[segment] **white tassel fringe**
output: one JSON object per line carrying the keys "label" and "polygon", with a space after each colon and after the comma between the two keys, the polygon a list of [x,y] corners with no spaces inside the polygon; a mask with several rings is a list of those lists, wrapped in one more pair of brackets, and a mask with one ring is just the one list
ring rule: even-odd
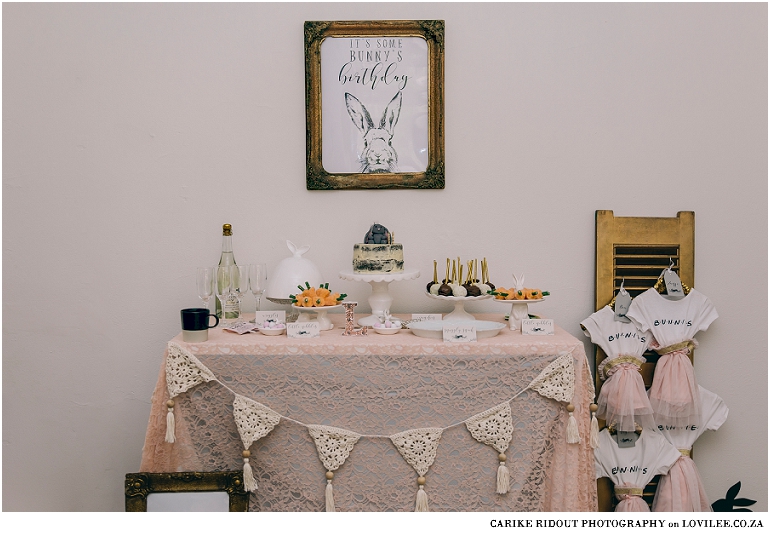
{"label": "white tassel fringe", "polygon": [[256,480],[255,479],[248,458],[244,458],[243,476],[244,484],[244,489],[248,492],[252,492],[258,489]]}
{"label": "white tassel fringe", "polygon": [[510,489],[510,474],[508,469],[504,462],[500,462],[497,473],[497,487],[496,492],[499,494],[507,494]]}
{"label": "white tassel fringe", "polygon": [[165,442],[170,443],[175,443],[175,420],[173,412],[173,408],[168,408],[166,422],[166,427]]}
{"label": "white tassel fringe", "polygon": [[423,485],[420,485],[417,493],[416,502],[415,512],[429,512],[428,501],[427,493],[424,490]]}
{"label": "white tassel fringe", "polygon": [[567,436],[566,439],[567,443],[571,444],[575,444],[580,442],[581,438],[579,434],[577,422],[572,412],[570,412],[569,418],[566,431]]}
{"label": "white tassel fringe", "polygon": [[599,428],[598,421],[594,413],[592,413],[591,427],[590,432],[590,446],[595,449],[599,447]]}
{"label": "white tassel fringe", "polygon": [[326,504],[326,512],[335,512],[335,506],[334,502],[332,480],[327,480],[327,484],[325,492]]}

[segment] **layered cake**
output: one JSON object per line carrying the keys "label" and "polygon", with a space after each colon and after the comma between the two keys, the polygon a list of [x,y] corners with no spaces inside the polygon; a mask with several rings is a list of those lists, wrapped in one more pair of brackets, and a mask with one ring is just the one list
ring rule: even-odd
{"label": "layered cake", "polygon": [[404,272],[403,244],[393,243],[393,235],[383,225],[375,224],[367,232],[363,243],[354,244],[353,263],[353,271],[357,273],[391,273]]}

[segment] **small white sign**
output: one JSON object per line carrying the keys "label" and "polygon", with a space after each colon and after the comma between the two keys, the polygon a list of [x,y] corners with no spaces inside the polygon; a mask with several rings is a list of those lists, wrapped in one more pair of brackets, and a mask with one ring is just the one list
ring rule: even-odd
{"label": "small white sign", "polygon": [[273,310],[271,311],[256,311],[255,320],[256,325],[261,327],[264,322],[279,323],[286,323],[285,318],[286,312],[282,310]]}
{"label": "small white sign", "polygon": [[443,325],[443,340],[446,342],[475,342],[477,339],[476,327],[474,325],[452,324],[452,325]]}
{"label": "small white sign", "polygon": [[442,314],[412,314],[411,319],[414,321],[442,321]]}
{"label": "small white sign", "polygon": [[521,325],[521,332],[525,335],[554,335],[554,326],[553,319],[523,319]]}
{"label": "small white sign", "polygon": [[287,323],[287,338],[312,338],[320,336],[320,324],[315,321],[310,322],[303,322]]}

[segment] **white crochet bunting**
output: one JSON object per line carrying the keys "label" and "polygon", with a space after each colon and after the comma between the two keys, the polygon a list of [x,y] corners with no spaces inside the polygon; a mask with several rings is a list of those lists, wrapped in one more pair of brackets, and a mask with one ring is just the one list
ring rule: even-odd
{"label": "white crochet bunting", "polygon": [[559,401],[567,403],[571,402],[574,395],[575,385],[575,376],[573,358],[569,352],[560,356],[550,364],[529,384],[527,388],[537,391],[540,395]]}
{"label": "white crochet bunting", "polygon": [[334,427],[319,425],[308,425],[308,430],[315,443],[320,459],[325,468],[330,471],[335,471],[345,462],[361,435],[344,429]]}
{"label": "white crochet bunting", "polygon": [[169,342],[168,346],[166,362],[166,380],[169,396],[173,398],[179,394],[187,391],[195,386],[204,382],[208,382],[216,379],[213,373],[194,356],[185,349],[173,342]]}
{"label": "white crochet bunting", "polygon": [[438,444],[442,434],[443,429],[439,428],[424,428],[404,431],[390,436],[390,439],[404,459],[413,467],[420,476],[424,476],[435,460]]}
{"label": "white crochet bunting", "polygon": [[509,403],[506,402],[469,418],[465,423],[466,427],[474,439],[481,443],[491,446],[500,453],[504,453],[507,449],[512,439],[513,429],[511,408]]}
{"label": "white crochet bunting", "polygon": [[267,435],[279,422],[281,417],[278,413],[267,407],[257,402],[243,396],[236,394],[233,404],[233,416],[239,431],[240,436],[245,449],[249,449],[252,443]]}

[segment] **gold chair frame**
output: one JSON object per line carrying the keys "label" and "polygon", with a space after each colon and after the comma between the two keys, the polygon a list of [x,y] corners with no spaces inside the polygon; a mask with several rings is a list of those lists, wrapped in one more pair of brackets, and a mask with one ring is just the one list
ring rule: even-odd
{"label": "gold chair frame", "polygon": [[143,472],[126,474],[125,483],[125,512],[147,512],[147,498],[150,493],[191,492],[227,492],[229,499],[229,512],[248,512],[250,493],[244,490],[242,472],[238,471],[223,471],[219,472],[182,472],[160,473]]}

